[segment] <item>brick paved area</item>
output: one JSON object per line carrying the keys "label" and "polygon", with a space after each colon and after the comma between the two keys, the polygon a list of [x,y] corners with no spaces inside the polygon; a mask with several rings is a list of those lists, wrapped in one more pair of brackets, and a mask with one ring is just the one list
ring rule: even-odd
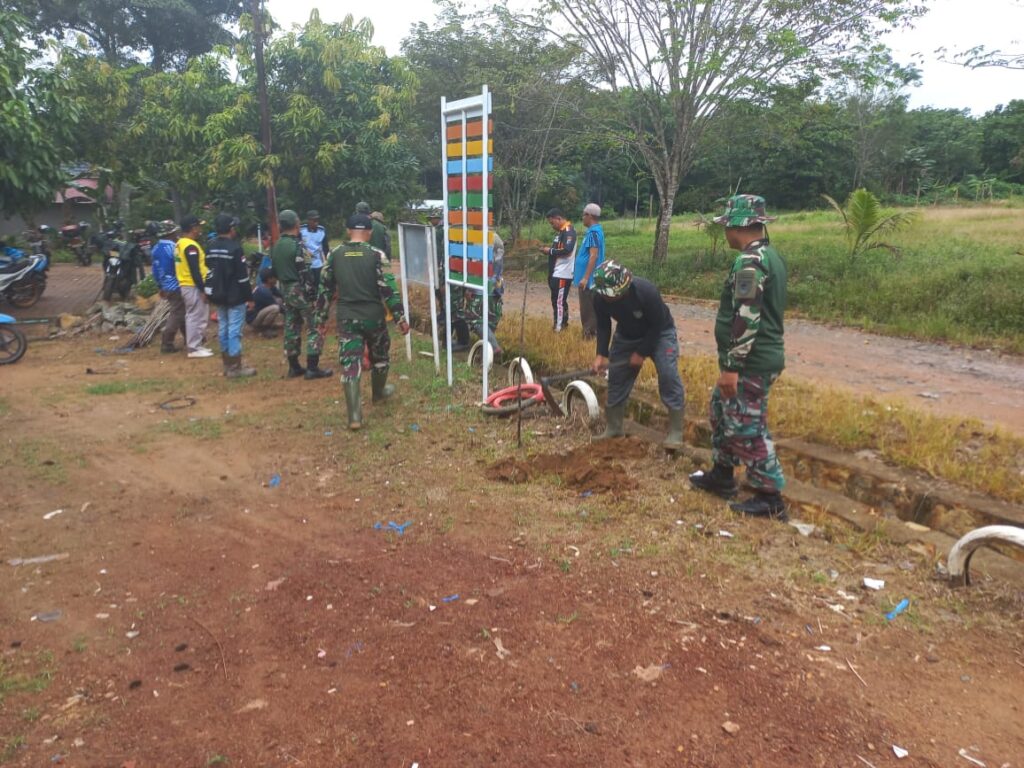
{"label": "brick paved area", "polygon": [[96,301],[102,288],[103,276],[102,267],[96,263],[86,268],[71,264],[56,263],[50,266],[46,290],[38,302],[32,308],[20,309],[0,301],[0,312],[12,315],[18,319],[55,318],[63,313],[81,314]]}

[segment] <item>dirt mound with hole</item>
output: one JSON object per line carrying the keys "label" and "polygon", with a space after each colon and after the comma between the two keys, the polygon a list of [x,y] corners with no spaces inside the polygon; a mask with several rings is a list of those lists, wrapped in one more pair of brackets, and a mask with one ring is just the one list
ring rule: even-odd
{"label": "dirt mound with hole", "polygon": [[604,440],[581,446],[565,454],[541,454],[525,459],[507,457],[491,465],[486,472],[488,479],[515,484],[525,483],[544,475],[554,475],[559,477],[563,483],[582,492],[601,493],[607,492],[618,493],[636,488],[637,484],[620,461],[646,458],[649,454],[649,446],[637,437],[626,437],[610,440]]}

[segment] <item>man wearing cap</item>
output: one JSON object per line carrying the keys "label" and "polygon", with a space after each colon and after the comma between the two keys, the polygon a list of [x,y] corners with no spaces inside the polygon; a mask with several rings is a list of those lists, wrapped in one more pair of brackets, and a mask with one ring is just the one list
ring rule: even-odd
{"label": "man wearing cap", "polygon": [[492,252],[493,256],[490,266],[489,280],[491,284],[491,290],[488,306],[488,328],[485,335],[483,327],[483,292],[470,289],[465,289],[465,317],[471,331],[479,337],[489,342],[495,359],[499,358],[502,352],[495,333],[503,312],[503,270],[504,244],[497,232],[492,230]]}
{"label": "man wearing cap", "polygon": [[390,342],[386,321],[386,311],[390,311],[403,336],[409,331],[393,275],[386,269],[386,260],[383,253],[368,243],[372,233],[372,221],[368,215],[356,213],[347,220],[348,242],[334,248],[326,260],[316,304],[318,320],[324,321],[331,304],[337,298],[337,318],[339,342],[339,357],[349,428],[356,431],[362,427],[360,384],[364,347],[368,349],[371,363],[372,400],[375,404],[393,395],[394,387],[387,384]]}
{"label": "man wearing cap", "polygon": [[[627,401],[645,358],[652,358],[657,372],[659,393],[669,415],[669,432],[663,444],[666,449],[677,450],[683,446],[682,432],[685,391],[678,369],[679,346],[673,318],[656,287],[646,279],[634,277],[630,270],[609,259],[595,270],[595,292],[594,303],[597,331],[597,355],[591,368],[597,374],[608,371],[607,418],[606,438],[622,436]],[[611,333],[611,319],[616,319],[614,338]]]}
{"label": "man wearing cap", "polygon": [[596,203],[590,203],[584,207],[582,219],[587,228],[575,258],[573,284],[577,286],[580,306],[580,317],[583,328],[583,335],[585,339],[595,338],[597,332],[596,319],[593,308],[594,286],[593,276],[597,267],[604,262],[605,254],[604,232],[599,220],[601,215],[601,209]]}
{"label": "man wearing cap", "polygon": [[159,226],[158,241],[151,252],[153,277],[159,288],[161,298],[167,301],[169,306],[169,313],[165,321],[161,339],[161,352],[167,354],[179,351],[173,343],[179,330],[184,338],[186,331],[185,323],[186,309],[175,271],[175,243],[179,229],[178,224],[171,220],[163,220]]}
{"label": "man wearing cap", "polygon": [[313,275],[314,285],[318,285],[320,273],[323,266],[323,260],[330,251],[329,242],[326,229],[318,223],[320,216],[317,210],[308,210],[307,215],[307,222],[300,227],[300,237],[303,244],[310,255],[310,269]]}
{"label": "man wearing cap", "polygon": [[374,211],[369,215],[373,222],[373,231],[370,242],[371,246],[375,247],[382,251],[390,262],[392,254],[391,236],[384,222],[384,217],[382,212],[378,211]]}
{"label": "man wearing cap", "polygon": [[[439,308],[438,324],[443,327],[445,323],[445,263],[447,255],[445,251],[445,237],[444,226],[442,222],[442,213],[440,209],[432,209],[428,215],[428,220],[434,229],[437,264],[437,275],[438,283],[435,294]],[[452,329],[456,339],[452,345],[452,352],[464,351],[469,348],[469,329],[465,316],[463,305],[463,292],[453,286],[449,292],[452,315]],[[442,335],[442,345],[447,343],[446,335]]]}
{"label": "man wearing cap", "polygon": [[740,503],[729,504],[734,511],[754,516],[786,519],[786,508],[781,494],[785,481],[767,426],[767,405],[770,389],[784,368],[784,338],[783,317],[787,296],[787,265],[769,241],[765,224],[775,218],[767,216],[763,197],[744,194],[727,198],[725,213],[713,220],[725,226],[728,244],[739,252],[724,285],[715,324],[720,376],[712,395],[710,411],[714,467],[709,472],[697,471],[688,478],[693,486],[729,499],[737,494],[737,485],[733,477],[734,466],[746,466],[746,483],[754,488],[754,496]]}
{"label": "man wearing cap", "polygon": [[[329,377],[334,372],[329,369],[320,369],[319,360],[324,341],[323,329],[316,324],[313,309],[316,293],[305,250],[299,238],[299,218],[296,212],[288,209],[280,211],[278,218],[281,235],[271,250],[272,268],[280,283],[285,305],[284,318],[284,349],[289,363],[288,378],[304,376],[307,380]],[[307,366],[304,370],[299,363],[299,358],[304,325],[307,333]]]}
{"label": "man wearing cap", "polygon": [[213,357],[213,351],[205,346],[205,334],[209,319],[209,310],[204,289],[207,270],[204,250],[197,240],[202,237],[203,222],[196,215],[186,215],[181,222],[181,234],[175,246],[175,275],[180,288],[186,312],[185,319],[187,355],[191,359]]}
{"label": "man wearing cap", "polygon": [[214,219],[215,238],[208,244],[206,255],[209,269],[206,280],[206,293],[209,299],[217,308],[218,318],[219,340],[225,377],[232,378],[248,377],[256,374],[256,369],[242,365],[242,331],[245,321],[246,305],[252,295],[245,255],[237,234],[238,220],[230,214],[220,213]]}
{"label": "man wearing cap", "polygon": [[547,220],[555,233],[551,246],[540,246],[540,252],[548,256],[548,277],[553,313],[553,327],[556,332],[564,330],[569,324],[569,308],[568,303],[569,289],[573,281],[574,261],[577,245],[577,234],[571,223],[565,217],[561,209],[553,208],[547,212]]}

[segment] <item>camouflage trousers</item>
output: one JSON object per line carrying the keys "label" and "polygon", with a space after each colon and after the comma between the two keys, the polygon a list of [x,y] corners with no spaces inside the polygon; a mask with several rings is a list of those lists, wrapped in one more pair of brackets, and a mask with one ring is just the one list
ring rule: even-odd
{"label": "camouflage trousers", "polygon": [[777,492],[784,488],[785,481],[767,425],[768,392],[780,374],[746,375],[740,373],[736,398],[724,399],[717,387],[713,391],[710,408],[713,456],[715,464],[736,466],[745,465],[748,484],[758,491]]}
{"label": "camouflage trousers", "polygon": [[386,372],[389,368],[390,337],[385,320],[369,320],[339,319],[338,324],[339,350],[339,360],[342,381],[358,380],[360,376],[365,347],[368,351],[369,357],[373,369]]}
{"label": "camouflage trousers", "polygon": [[[467,292],[465,308],[465,317],[471,331],[480,338],[484,338],[483,327],[483,294],[476,291]],[[501,319],[503,310],[503,299],[501,295],[491,293],[488,307],[488,331],[486,338],[495,350],[499,349],[495,333],[497,327]]]}
{"label": "camouflage trousers", "polygon": [[319,355],[323,348],[326,328],[324,323],[320,322],[312,302],[307,297],[299,282],[286,288],[284,292],[284,351],[288,357],[300,356],[304,324],[306,332],[306,355]]}

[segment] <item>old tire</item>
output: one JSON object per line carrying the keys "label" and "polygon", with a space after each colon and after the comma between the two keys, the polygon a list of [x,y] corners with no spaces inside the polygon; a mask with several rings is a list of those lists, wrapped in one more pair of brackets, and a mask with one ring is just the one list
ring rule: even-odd
{"label": "old tire", "polygon": [[597,420],[600,416],[600,406],[595,392],[587,382],[580,380],[575,380],[570,383],[563,392],[562,405],[562,410],[566,415],[571,417],[578,413],[589,423]]}
{"label": "old tire", "polygon": [[493,366],[494,358],[494,353],[493,348],[490,343],[484,340],[478,340],[472,347],[467,357],[467,363],[471,368],[480,363],[481,355],[486,355],[486,365],[489,370]]}
{"label": "old tire", "polygon": [[21,359],[27,348],[27,339],[21,330],[11,325],[4,324],[0,326],[0,365],[12,364]]}
{"label": "old tire", "polygon": [[533,372],[526,358],[522,357],[517,357],[510,361],[508,368],[508,382],[510,386],[517,386],[519,383],[521,373],[523,384],[534,384]]}

